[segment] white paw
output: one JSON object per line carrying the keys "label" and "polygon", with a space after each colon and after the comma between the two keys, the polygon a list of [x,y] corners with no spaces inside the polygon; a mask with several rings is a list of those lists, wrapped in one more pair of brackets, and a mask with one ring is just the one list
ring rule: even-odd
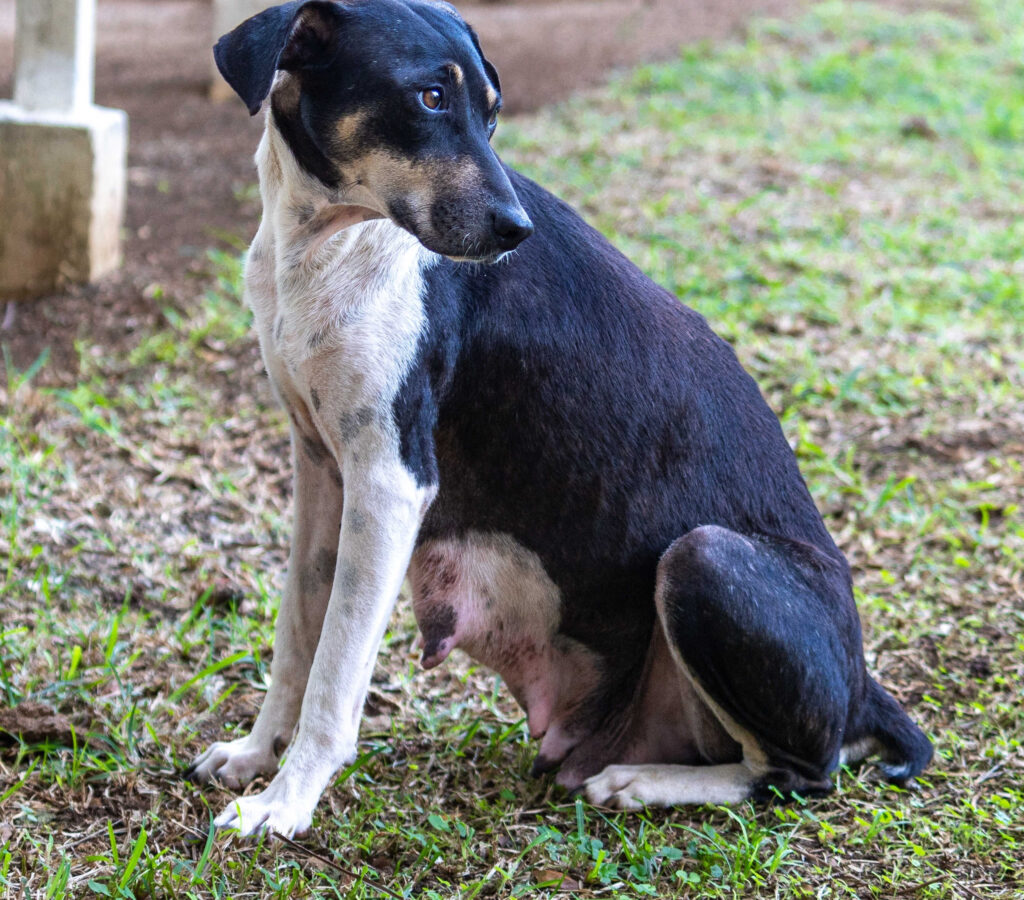
{"label": "white paw", "polygon": [[282,772],[261,794],[236,798],[213,822],[216,829],[235,829],[244,837],[261,834],[280,835],[289,838],[307,833],[311,825],[313,811],[318,798],[314,796],[312,800],[291,790]]}
{"label": "white paw", "polygon": [[277,772],[279,765],[278,759],[270,747],[260,746],[251,740],[251,735],[229,742],[216,742],[195,759],[184,775],[195,783],[206,783],[215,779],[234,790],[239,790],[259,775]]}
{"label": "white paw", "polygon": [[589,802],[594,805],[623,810],[634,810],[643,808],[649,802],[645,796],[646,788],[644,766],[612,765],[585,781],[584,794]]}
{"label": "white paw", "polygon": [[695,766],[656,764],[613,765],[585,781],[584,792],[588,800],[596,805],[626,810],[654,807],[713,804],[734,804],[749,799],[757,774],[743,763]]}

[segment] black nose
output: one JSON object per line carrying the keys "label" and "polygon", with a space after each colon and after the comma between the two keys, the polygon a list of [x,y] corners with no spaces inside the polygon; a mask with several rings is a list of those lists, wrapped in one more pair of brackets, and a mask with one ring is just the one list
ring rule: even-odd
{"label": "black nose", "polygon": [[491,212],[492,229],[496,242],[501,249],[505,251],[513,249],[533,233],[534,229],[532,222],[521,208],[512,208],[499,211]]}

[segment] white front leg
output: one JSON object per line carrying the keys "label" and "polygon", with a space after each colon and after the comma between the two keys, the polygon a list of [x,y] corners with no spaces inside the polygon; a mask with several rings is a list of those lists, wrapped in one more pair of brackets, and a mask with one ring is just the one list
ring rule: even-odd
{"label": "white front leg", "polygon": [[421,519],[434,490],[419,487],[412,476],[396,458],[383,464],[379,460],[370,468],[346,463],[344,476],[345,498],[336,568],[329,603],[303,699],[297,734],[281,770],[263,793],[239,798],[227,807],[215,821],[217,828],[236,827],[246,836],[263,830],[290,836],[308,830],[317,801],[337,770],[355,758],[359,720],[381,640],[405,574]]}
{"label": "white front leg", "polygon": [[258,775],[277,772],[279,758],[292,739],[334,580],[343,501],[340,470],[334,457],[321,445],[312,444],[293,426],[292,433],[294,485],[293,534],[285,587],[276,623],[270,686],[250,735],[228,742],[216,742],[194,761],[186,776],[202,784],[214,778],[237,791]]}

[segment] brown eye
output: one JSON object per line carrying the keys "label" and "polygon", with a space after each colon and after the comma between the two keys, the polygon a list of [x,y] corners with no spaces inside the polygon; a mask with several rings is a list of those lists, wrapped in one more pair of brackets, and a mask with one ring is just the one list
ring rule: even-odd
{"label": "brown eye", "polygon": [[421,92],[420,97],[420,101],[424,107],[432,111],[435,111],[441,108],[444,100],[443,91],[439,88],[430,88]]}

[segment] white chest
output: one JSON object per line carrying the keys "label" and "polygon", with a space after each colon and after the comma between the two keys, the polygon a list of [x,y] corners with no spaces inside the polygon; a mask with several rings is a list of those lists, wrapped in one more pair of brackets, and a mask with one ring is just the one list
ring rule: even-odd
{"label": "white chest", "polygon": [[272,383],[292,417],[305,433],[312,426],[322,441],[337,452],[355,426],[383,420],[414,359],[424,322],[422,269],[429,263],[429,254],[408,234],[387,221],[368,222],[345,229],[309,255],[301,237],[289,241],[288,230],[268,227],[266,218],[252,245],[246,269],[246,294],[254,313],[264,360]]}

